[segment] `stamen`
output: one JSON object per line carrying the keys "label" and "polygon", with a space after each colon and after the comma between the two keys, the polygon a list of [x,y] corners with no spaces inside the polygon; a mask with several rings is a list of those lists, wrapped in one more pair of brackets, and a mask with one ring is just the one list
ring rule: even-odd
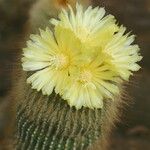
{"label": "stamen", "polygon": [[52,67],[53,66],[57,69],[64,68],[68,65],[69,61],[67,56],[63,54],[59,54],[55,56],[54,56],[50,59],[51,63]]}
{"label": "stamen", "polygon": [[90,82],[92,78],[92,75],[90,71],[83,71],[83,72],[80,77],[81,82]]}
{"label": "stamen", "polygon": [[82,26],[77,26],[76,31],[77,36],[84,42],[84,40],[85,42],[87,38],[90,33],[90,31],[86,28]]}

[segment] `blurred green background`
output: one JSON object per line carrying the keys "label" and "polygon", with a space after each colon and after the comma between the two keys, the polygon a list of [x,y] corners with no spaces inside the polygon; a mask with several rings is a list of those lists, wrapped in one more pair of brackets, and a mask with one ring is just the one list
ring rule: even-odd
{"label": "blurred green background", "polygon": [[[112,137],[112,150],[150,150],[150,0],[93,0],[93,4],[105,7],[108,13],[112,14],[116,17],[120,24],[124,24],[128,29],[128,31],[132,31],[132,33],[137,35],[136,41],[139,45],[141,49],[142,56],[144,57],[141,63],[142,68],[135,76],[131,78],[130,83],[127,87],[130,99],[129,102],[129,106],[125,106],[122,117],[121,123],[118,124],[116,129]],[[12,116],[9,110],[12,104],[12,100],[9,94],[13,87],[13,71],[15,67],[16,62],[18,61],[18,57],[20,53],[20,48],[25,39],[28,28],[29,10],[36,0],[0,0],[0,150],[4,150],[3,143],[5,137],[6,137],[5,133],[9,131],[9,121]]]}

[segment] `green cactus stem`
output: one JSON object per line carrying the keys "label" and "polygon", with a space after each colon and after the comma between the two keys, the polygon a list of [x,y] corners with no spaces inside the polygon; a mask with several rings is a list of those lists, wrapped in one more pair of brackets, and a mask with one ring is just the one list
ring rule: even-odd
{"label": "green cactus stem", "polygon": [[25,94],[24,99],[20,100],[19,105],[17,111],[17,139],[15,149],[20,150],[79,150],[90,149],[94,148],[94,144],[98,149],[102,149],[107,145],[108,139],[108,133],[110,130],[117,117],[117,107],[119,103],[119,98],[115,101],[106,100],[103,109],[93,109],[83,108],[79,110],[75,109],[74,107],[70,107],[66,102],[60,98],[60,96],[53,93],[48,97],[43,95],[35,90],[33,90],[28,86],[25,90]]}

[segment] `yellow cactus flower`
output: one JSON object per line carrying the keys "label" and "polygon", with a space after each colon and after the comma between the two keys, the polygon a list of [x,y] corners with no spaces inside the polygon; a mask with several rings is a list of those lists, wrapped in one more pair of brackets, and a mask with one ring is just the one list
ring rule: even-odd
{"label": "yellow cactus flower", "polygon": [[76,36],[71,36],[71,33],[67,30],[60,30],[60,28],[55,32],[54,36],[48,27],[44,32],[44,30],[40,30],[40,35],[31,35],[30,38],[31,40],[27,42],[27,48],[23,48],[23,56],[22,60],[23,64],[22,65],[24,70],[27,71],[31,71],[34,73],[28,78],[27,82],[32,84],[32,88],[37,90],[38,91],[42,90],[43,94],[46,95],[50,95],[55,87],[55,92],[57,93],[62,90],[66,83],[69,72],[69,71],[72,65],[73,67],[76,61],[77,63],[79,58],[78,56],[80,52],[80,44],[79,40],[74,37]]}
{"label": "yellow cactus flower", "polygon": [[140,49],[138,45],[134,44],[135,45],[131,45],[133,42],[135,38],[135,36],[133,35],[129,36],[129,32],[128,34],[124,34],[126,30],[126,28],[122,26],[121,26],[116,34],[114,34],[112,38],[106,45],[103,50],[103,52],[108,54],[110,56],[109,59],[105,60],[111,65],[114,66],[114,71],[118,72],[119,76],[125,80],[128,80],[130,75],[132,75],[132,72],[130,71],[137,71],[141,68],[140,67],[136,62],[140,61],[142,58],[139,53],[138,53]]}
{"label": "yellow cactus flower", "polygon": [[50,95],[53,91],[61,96],[61,98],[67,101],[70,106],[75,106],[77,110],[83,107],[87,107],[92,109],[97,108],[102,108],[104,99],[109,100],[113,100],[120,91],[119,87],[123,80],[128,80],[133,71],[138,71],[141,67],[136,63],[142,59],[139,53],[139,48],[137,44],[132,44],[134,40],[134,35],[125,34],[126,28],[122,26],[120,28],[116,23],[114,16],[110,15],[104,17],[105,13],[104,8],[95,8],[89,7],[84,11],[81,5],[77,4],[76,9],[76,13],[74,13],[72,8],[69,5],[69,12],[63,9],[59,17],[60,20],[50,20],[54,26],[54,33],[48,28],[45,30],[40,30],[40,35],[31,35],[30,39],[27,43],[27,47],[23,49],[22,67],[24,71],[29,71],[33,74],[26,81],[33,86],[32,88],[42,92],[45,95]]}
{"label": "yellow cactus flower", "polygon": [[56,26],[59,25],[65,28],[68,28],[74,32],[75,34],[85,45],[88,44],[87,48],[90,46],[96,46],[101,45],[99,46],[105,45],[107,41],[111,38],[116,31],[118,31],[118,27],[115,23],[116,21],[113,15],[108,15],[104,17],[105,13],[105,10],[106,9],[97,7],[92,9],[92,6],[90,6],[84,11],[83,7],[77,3],[76,8],[76,12],[75,14],[71,6],[67,6],[69,7],[69,11],[63,9],[61,13],[59,15],[59,20],[53,19],[51,19],[51,23]]}
{"label": "yellow cactus flower", "polygon": [[70,77],[68,84],[64,90],[63,97],[64,99],[68,100],[68,102],[70,106],[75,106],[79,110],[82,106],[87,107],[92,109],[95,108],[102,108],[103,106],[103,102],[104,98],[113,100],[115,96],[115,95],[119,94],[119,89],[117,85],[119,80],[116,76],[116,73],[112,71],[109,65],[108,65],[104,62],[105,58],[106,57],[102,54],[98,55],[100,56],[96,56],[90,63],[83,64],[82,67],[75,68]]}

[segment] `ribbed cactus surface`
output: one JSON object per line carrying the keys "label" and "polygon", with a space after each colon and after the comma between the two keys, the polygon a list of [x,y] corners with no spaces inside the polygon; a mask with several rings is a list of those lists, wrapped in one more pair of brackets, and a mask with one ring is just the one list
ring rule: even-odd
{"label": "ribbed cactus surface", "polygon": [[102,126],[105,115],[105,110],[99,109],[91,110],[93,109],[84,108],[77,110],[73,107],[71,107],[63,100],[59,96],[54,93],[49,96],[43,96],[42,93],[36,91],[31,89],[29,86],[26,92],[25,97],[20,103],[18,107],[17,122],[18,126],[17,131],[17,138],[16,149],[19,150],[82,150],[90,148],[97,140],[97,139],[101,139],[103,132]]}

